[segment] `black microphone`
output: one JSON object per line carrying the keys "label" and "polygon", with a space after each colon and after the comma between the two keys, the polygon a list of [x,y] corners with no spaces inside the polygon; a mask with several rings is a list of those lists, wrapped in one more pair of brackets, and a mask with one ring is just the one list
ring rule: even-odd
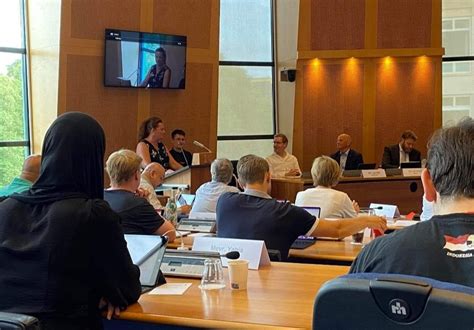
{"label": "black microphone", "polygon": [[237,251],[231,251],[225,254],[219,255],[222,257],[227,257],[225,258],[230,259],[234,260],[239,258],[240,257],[240,253]]}
{"label": "black microphone", "polygon": [[203,144],[198,141],[194,140],[193,143],[193,144],[206,150],[209,152],[213,152]]}

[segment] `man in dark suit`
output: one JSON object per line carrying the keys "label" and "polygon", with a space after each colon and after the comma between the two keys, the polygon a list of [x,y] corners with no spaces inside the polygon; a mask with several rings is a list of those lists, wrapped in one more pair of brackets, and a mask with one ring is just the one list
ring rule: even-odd
{"label": "man in dark suit", "polygon": [[382,162],[382,168],[400,168],[400,163],[412,161],[421,161],[421,153],[417,150],[414,147],[417,137],[415,133],[411,130],[407,130],[401,135],[401,139],[399,144],[388,146],[384,148],[384,152]]}
{"label": "man in dark suit", "polygon": [[358,169],[358,165],[363,163],[363,155],[354,150],[350,148],[352,142],[351,137],[347,134],[340,134],[337,139],[337,147],[338,151],[330,156],[332,158],[339,164],[342,170],[353,170]]}

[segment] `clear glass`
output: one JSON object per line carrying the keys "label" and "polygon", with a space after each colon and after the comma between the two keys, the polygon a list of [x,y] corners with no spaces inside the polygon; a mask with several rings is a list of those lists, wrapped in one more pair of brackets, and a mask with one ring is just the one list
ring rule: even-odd
{"label": "clear glass", "polygon": [[267,157],[273,153],[273,139],[263,139],[261,140],[236,140],[218,141],[217,146],[217,158],[226,158],[232,160],[238,160],[243,156],[249,154],[254,154],[261,157]]}
{"label": "clear glass", "polygon": [[[365,228],[360,231],[352,235],[352,239],[351,244],[358,245],[363,245],[364,234]],[[370,208],[364,208],[366,209],[361,208],[359,212],[358,216],[374,216],[376,211]]]}
{"label": "clear glass", "polygon": [[272,13],[270,0],[220,0],[220,61],[241,61],[268,62],[272,62],[272,25],[271,21]]}
{"label": "clear glass", "polygon": [[218,106],[219,110],[218,123],[218,135],[252,135],[273,134],[273,108],[272,75],[272,67],[225,66],[220,66],[219,71],[219,85]]}
{"label": "clear glass", "polygon": [[201,281],[201,286],[199,287],[203,290],[213,290],[225,288],[225,285],[222,265],[220,259],[206,259],[204,262],[204,269]]}
{"label": "clear glass", "polygon": [[0,53],[0,116],[2,123],[0,126],[0,141],[18,141],[29,140],[25,126],[24,95],[23,85],[23,67],[24,63],[22,54]]}
{"label": "clear glass", "polygon": [[[474,117],[474,61],[465,61],[461,62],[447,62],[443,63],[443,97],[442,118],[443,126],[449,126],[455,124],[462,118],[467,116]],[[452,69],[449,71],[445,70],[445,66],[449,65]]]}
{"label": "clear glass", "polygon": [[3,31],[0,34],[0,47],[17,48],[24,48],[24,45],[22,29],[22,11],[21,13],[22,0],[2,0],[0,3],[0,31]]}
{"label": "clear glass", "polygon": [[0,188],[10,183],[14,178],[20,174],[22,167],[23,162],[28,153],[28,148],[24,147],[0,147]]}

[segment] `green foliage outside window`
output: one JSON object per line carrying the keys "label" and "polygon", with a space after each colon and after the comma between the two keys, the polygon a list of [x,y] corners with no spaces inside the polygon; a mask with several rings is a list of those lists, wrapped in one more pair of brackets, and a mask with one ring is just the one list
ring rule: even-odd
{"label": "green foliage outside window", "polygon": [[[0,75],[0,141],[18,141],[25,140],[24,127],[23,97],[22,78],[22,61],[19,59],[7,66],[7,72]],[[26,147],[0,147],[0,186],[6,185],[16,176],[20,173],[22,164],[25,157]]]}

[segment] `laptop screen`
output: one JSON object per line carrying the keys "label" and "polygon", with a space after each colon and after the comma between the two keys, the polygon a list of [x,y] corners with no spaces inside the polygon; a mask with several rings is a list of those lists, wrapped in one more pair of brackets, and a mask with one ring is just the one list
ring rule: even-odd
{"label": "laptop screen", "polygon": [[162,260],[166,249],[167,241],[166,237],[155,235],[139,235],[125,234],[125,239],[127,242],[127,247],[131,256],[133,263],[140,268],[140,281],[142,286],[155,286],[157,281]]}
{"label": "laptop screen", "polygon": [[194,201],[195,197],[195,195],[193,194],[180,194],[180,195],[177,202],[178,206],[188,205],[192,205]]}
{"label": "laptop screen", "polygon": [[318,220],[320,216],[321,208],[319,207],[315,207],[303,206],[302,208],[306,210],[308,212],[314,216],[315,216]]}

